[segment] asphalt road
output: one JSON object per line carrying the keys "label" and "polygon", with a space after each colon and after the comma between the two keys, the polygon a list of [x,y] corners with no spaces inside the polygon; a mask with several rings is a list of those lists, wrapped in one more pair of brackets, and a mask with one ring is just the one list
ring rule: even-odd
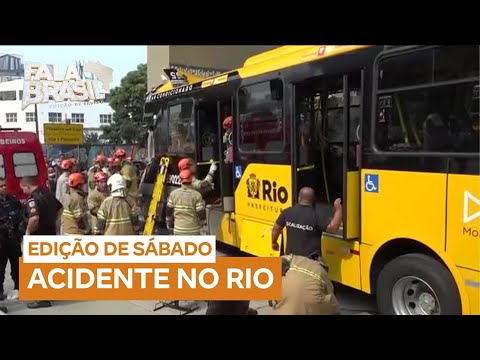
{"label": "asphalt road", "polygon": [[[158,310],[154,310],[159,306],[158,301],[140,301],[136,300],[128,301],[62,301],[54,302],[53,306],[49,308],[33,309],[28,309],[25,302],[17,300],[5,300],[0,302],[0,306],[5,306],[8,310],[8,315],[78,315],[82,314],[89,315],[180,315],[181,311],[171,309],[167,307]],[[339,284],[335,284],[336,295],[340,303],[342,315],[368,315],[375,314],[377,310],[374,298],[358,291],[346,287]],[[259,315],[266,315],[271,314],[271,309],[266,301],[252,301],[250,306],[258,311]],[[182,306],[189,306],[194,305],[198,307],[191,315],[201,315],[205,314],[206,308],[206,303],[201,301],[196,302],[182,302]],[[241,254],[238,250],[223,246],[220,244],[217,248],[217,255],[222,256],[237,255]],[[6,280],[4,286],[6,293],[13,288],[13,282],[9,276],[10,270],[8,264]]]}

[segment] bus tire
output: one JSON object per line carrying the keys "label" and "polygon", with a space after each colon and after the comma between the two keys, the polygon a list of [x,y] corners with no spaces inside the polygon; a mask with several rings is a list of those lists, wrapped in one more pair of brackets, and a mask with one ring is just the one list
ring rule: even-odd
{"label": "bus tire", "polygon": [[383,315],[429,315],[433,314],[448,315],[462,315],[461,301],[455,280],[447,268],[438,261],[431,257],[420,253],[413,253],[400,256],[387,263],[380,273],[378,278],[376,292],[379,313]]}

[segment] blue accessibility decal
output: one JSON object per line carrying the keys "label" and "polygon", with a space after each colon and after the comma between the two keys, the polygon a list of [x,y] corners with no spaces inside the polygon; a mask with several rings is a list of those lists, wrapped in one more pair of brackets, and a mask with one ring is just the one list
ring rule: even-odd
{"label": "blue accessibility decal", "polygon": [[236,179],[240,179],[242,176],[242,166],[240,165],[236,165],[235,168],[235,177]]}
{"label": "blue accessibility decal", "polygon": [[365,174],[364,190],[365,192],[374,193],[378,193],[379,191],[379,175],[377,174]]}

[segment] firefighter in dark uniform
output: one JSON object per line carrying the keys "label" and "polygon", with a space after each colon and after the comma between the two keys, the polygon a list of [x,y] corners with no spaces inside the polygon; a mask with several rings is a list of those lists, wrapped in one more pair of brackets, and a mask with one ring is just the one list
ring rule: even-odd
{"label": "firefighter in dark uniform", "polygon": [[[26,228],[25,235],[56,235],[56,224],[62,209],[62,205],[51,192],[39,188],[33,177],[23,177],[20,182],[20,186],[24,192],[29,196],[26,203],[26,209],[28,221]],[[32,309],[51,306],[51,301],[35,301],[26,305]]]}
{"label": "firefighter in dark uniform", "polygon": [[21,203],[13,196],[7,193],[7,185],[5,179],[0,179],[0,300],[4,300],[4,282],[7,262],[10,261],[11,269],[11,274],[14,284],[14,290],[8,294],[8,300],[18,299],[19,273],[19,258],[22,254],[21,249],[21,240],[23,233],[22,228],[24,224],[24,212]]}

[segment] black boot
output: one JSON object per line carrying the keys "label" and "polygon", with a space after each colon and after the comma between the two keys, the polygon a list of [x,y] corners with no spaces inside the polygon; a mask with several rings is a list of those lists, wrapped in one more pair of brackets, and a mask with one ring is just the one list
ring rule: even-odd
{"label": "black boot", "polygon": [[5,307],[0,307],[0,312],[2,312],[6,314],[7,312],[8,314],[8,309]]}

